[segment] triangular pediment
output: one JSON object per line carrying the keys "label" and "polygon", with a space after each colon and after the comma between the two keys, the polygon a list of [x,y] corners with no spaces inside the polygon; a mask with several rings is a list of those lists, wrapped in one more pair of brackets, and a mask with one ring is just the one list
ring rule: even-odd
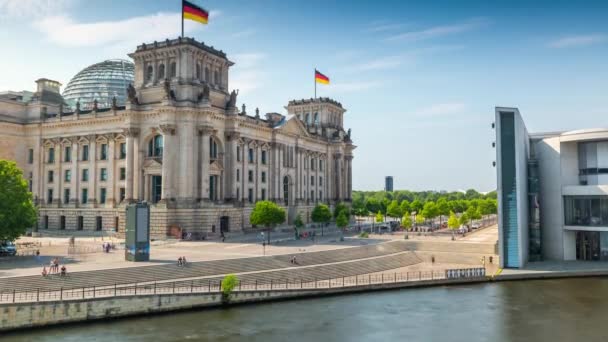
{"label": "triangular pediment", "polygon": [[218,160],[214,160],[210,165],[210,173],[221,173],[224,169],[222,163]]}
{"label": "triangular pediment", "polygon": [[291,116],[285,123],[277,129],[282,133],[293,135],[309,137],[309,133],[307,132],[306,128],[300,120],[298,120],[296,116]]}
{"label": "triangular pediment", "polygon": [[160,159],[154,158],[146,158],[143,164],[143,168],[147,170],[161,169],[162,167],[162,163]]}

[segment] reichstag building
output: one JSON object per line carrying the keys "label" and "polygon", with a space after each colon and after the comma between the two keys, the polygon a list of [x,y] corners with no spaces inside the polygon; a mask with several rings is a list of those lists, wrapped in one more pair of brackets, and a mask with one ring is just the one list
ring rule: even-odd
{"label": "reichstag building", "polygon": [[139,45],[130,56],[134,63],[118,60],[102,62],[85,69],[75,76],[62,96],[59,82],[47,79],[38,79],[36,92],[0,92],[0,158],[15,160],[23,172],[39,210],[38,225],[33,230],[75,234],[120,234],[124,232],[126,203],[145,201],[151,205],[151,238],[159,238],[186,233],[201,234],[217,234],[221,231],[242,231],[250,228],[249,216],[257,200],[271,200],[285,207],[290,224],[299,213],[308,222],[312,208],[319,202],[334,204],[351,199],[353,146],[350,134],[343,127],[345,109],[339,102],[326,98],[294,100],[287,102],[287,114],[271,113],[262,114],[237,102],[238,91],[229,88],[229,70],[233,63],[221,52],[189,37]]}

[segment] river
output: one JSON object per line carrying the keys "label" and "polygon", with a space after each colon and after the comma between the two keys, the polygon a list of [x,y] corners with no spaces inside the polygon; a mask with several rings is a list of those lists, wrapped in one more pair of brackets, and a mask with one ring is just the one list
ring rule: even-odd
{"label": "river", "polygon": [[596,278],[491,283],[475,285],[409,289],[272,303],[142,317],[87,324],[71,325],[21,332],[0,337],[1,342],[100,341],[248,341],[280,342],[311,341],[319,342],[334,341],[536,341],[608,341],[608,279]]}

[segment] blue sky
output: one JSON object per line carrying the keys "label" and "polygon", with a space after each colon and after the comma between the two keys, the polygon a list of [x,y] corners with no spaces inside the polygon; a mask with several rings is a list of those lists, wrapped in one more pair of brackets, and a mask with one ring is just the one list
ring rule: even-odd
{"label": "blue sky", "polygon": [[[530,131],[549,131],[608,126],[608,63],[608,4],[588,1],[364,1],[194,0],[212,12],[208,26],[186,22],[186,34],[225,51],[236,64],[231,70],[230,87],[240,89],[239,101],[265,112],[282,111],[289,99],[313,97],[313,68],[317,68],[331,78],[331,86],[318,86],[318,95],[335,98],[347,107],[345,126],[352,129],[357,148],[354,163],[354,189],[381,190],[385,174],[394,176],[396,189],[427,190],[453,190],[471,188],[487,191],[495,188],[494,152],[491,146],[494,134],[490,127],[495,105],[519,107]],[[0,44],[2,51],[0,90],[31,90],[38,77],[54,78],[66,84],[75,73],[90,64],[110,58],[123,58],[139,44],[178,36],[180,32],[180,0],[139,1],[47,0],[0,0]]]}

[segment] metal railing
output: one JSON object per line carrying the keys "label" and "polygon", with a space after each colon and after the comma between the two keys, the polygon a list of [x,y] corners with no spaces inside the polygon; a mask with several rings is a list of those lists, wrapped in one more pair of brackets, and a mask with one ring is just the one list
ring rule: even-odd
{"label": "metal railing", "polygon": [[[129,296],[168,294],[205,293],[221,293],[221,280],[215,279],[200,279],[178,280],[170,282],[153,282],[97,287],[86,287],[65,289],[61,288],[53,290],[40,289],[29,291],[0,291],[0,303],[14,303],[60,301]],[[342,288],[375,285],[442,280],[449,282],[455,282],[461,279],[485,279],[485,273],[473,271],[478,269],[459,269],[456,277],[453,270],[417,271],[359,275],[327,279],[307,278],[290,278],[280,279],[239,281],[233,292],[289,290],[305,290]]]}

